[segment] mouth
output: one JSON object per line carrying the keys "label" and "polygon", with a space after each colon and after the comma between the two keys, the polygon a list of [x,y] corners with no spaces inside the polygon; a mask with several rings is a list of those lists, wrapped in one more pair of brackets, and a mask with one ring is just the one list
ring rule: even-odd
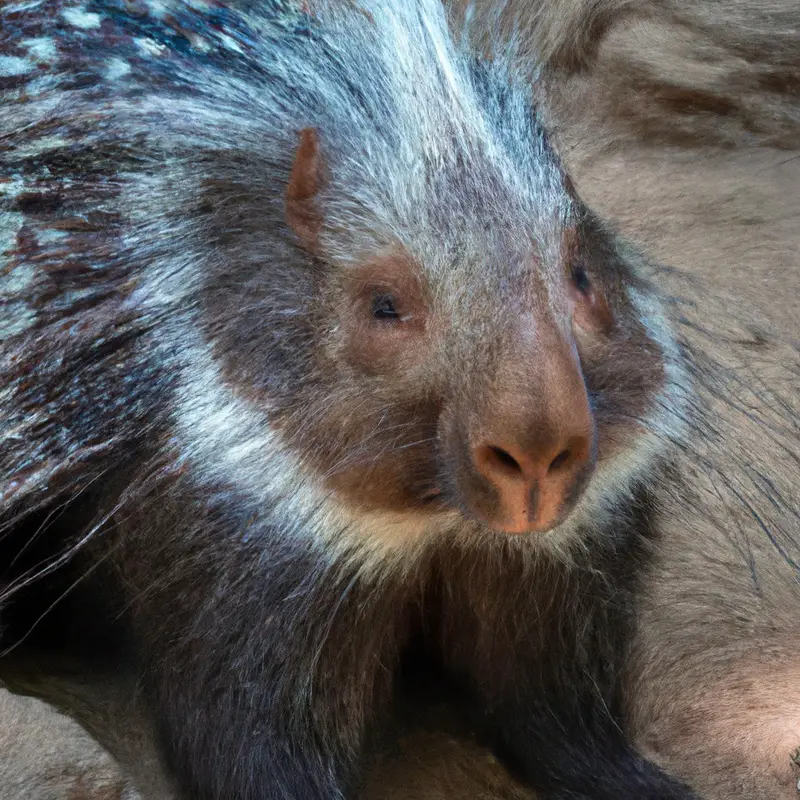
{"label": "mouth", "polygon": [[[457,512],[467,521],[476,522],[494,533],[515,536],[543,532],[534,529],[516,530],[509,530],[472,511],[461,503],[452,501],[441,487],[433,487],[418,496],[418,503],[428,511],[435,512]],[[559,518],[555,524],[561,523]]]}
{"label": "mouth", "polygon": [[457,507],[466,519],[475,521],[493,533],[513,537],[543,536],[559,528],[570,519],[596,474],[596,462],[584,469],[579,475],[565,496],[560,498],[558,503],[542,510],[537,508],[535,499],[519,513],[509,515],[503,506],[485,508],[480,505],[467,502],[451,503],[450,508]]}
{"label": "mouth", "polygon": [[546,534],[563,524],[571,515],[593,477],[593,470],[587,470],[575,484],[561,506],[558,513],[541,524],[508,525],[497,519],[487,516],[457,500],[444,487],[436,486],[425,489],[417,495],[417,502],[420,507],[431,513],[444,512],[458,512],[467,520],[478,523],[493,533],[514,537]]}

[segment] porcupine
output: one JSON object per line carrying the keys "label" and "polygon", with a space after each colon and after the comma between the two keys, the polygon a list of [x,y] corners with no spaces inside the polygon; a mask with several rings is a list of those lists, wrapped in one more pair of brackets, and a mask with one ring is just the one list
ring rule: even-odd
{"label": "porcupine", "polygon": [[41,606],[67,595],[38,631],[36,647],[57,651],[94,608],[105,633],[92,646],[124,649],[138,669],[162,751],[181,791],[192,798],[339,797],[356,790],[362,749],[391,701],[400,667],[411,655],[451,682],[484,735],[531,786],[551,798],[691,798],[691,793],[634,752],[620,726],[619,668],[633,620],[635,576],[653,530],[648,485],[667,469],[664,441],[680,435],[681,357],[634,253],[580,202],[548,140],[526,86],[500,51],[484,57],[453,41],[436,0],[396,3],[178,2],[14,3],[3,7],[0,67],[4,90],[0,401],[0,513],[5,534],[4,641],[12,647],[24,639]]}

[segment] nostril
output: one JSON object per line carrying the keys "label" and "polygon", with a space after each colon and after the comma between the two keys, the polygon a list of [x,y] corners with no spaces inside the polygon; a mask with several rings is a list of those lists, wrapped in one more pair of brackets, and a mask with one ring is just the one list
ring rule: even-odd
{"label": "nostril", "polygon": [[504,467],[507,470],[519,473],[522,473],[522,468],[517,460],[506,451],[501,448],[490,445],[489,449],[497,463]]}
{"label": "nostril", "polygon": [[474,464],[483,475],[494,483],[498,481],[504,482],[510,480],[515,482],[524,477],[524,471],[520,462],[505,449],[498,446],[488,444],[477,447],[473,452]]}
{"label": "nostril", "polygon": [[548,473],[557,471],[566,466],[571,458],[571,453],[569,449],[564,449],[552,460],[549,466]]}

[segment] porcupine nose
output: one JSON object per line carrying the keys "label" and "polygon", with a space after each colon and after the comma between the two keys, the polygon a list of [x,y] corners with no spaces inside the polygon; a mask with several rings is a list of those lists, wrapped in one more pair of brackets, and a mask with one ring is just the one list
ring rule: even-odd
{"label": "porcupine nose", "polygon": [[493,487],[498,499],[494,519],[487,520],[490,525],[508,533],[519,533],[548,530],[557,522],[571,499],[578,483],[590,467],[592,459],[592,425],[587,405],[586,413],[570,414],[570,425],[551,429],[550,435],[534,437],[532,442],[525,444],[514,436],[493,437],[491,441],[473,447],[472,458],[476,470]]}
{"label": "porcupine nose", "polygon": [[592,474],[595,460],[595,424],[579,357],[574,344],[554,325],[546,329],[542,325],[535,339],[528,341],[520,336],[518,350],[510,354],[485,391],[483,413],[475,416],[468,439],[473,481],[468,506],[493,529],[510,533],[521,533],[548,530],[561,522],[577,501]]}

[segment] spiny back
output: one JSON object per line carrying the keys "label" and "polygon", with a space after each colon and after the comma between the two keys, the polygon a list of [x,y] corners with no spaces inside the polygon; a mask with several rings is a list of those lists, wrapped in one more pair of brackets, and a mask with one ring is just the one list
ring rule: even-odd
{"label": "spiny back", "polygon": [[[531,212],[542,205],[542,194],[555,194],[550,160],[521,84],[515,89],[510,67],[496,60],[477,69],[473,55],[454,48],[440,0],[395,3],[365,2],[268,2],[227,4],[155,0],[137,3],[111,2],[11,4],[2,12],[6,36],[0,39],[9,87],[5,96],[11,110],[0,123],[1,135],[19,143],[4,156],[11,171],[81,142],[82,147],[124,149],[129,158],[160,162],[189,158],[203,150],[265,150],[279,162],[288,157],[298,129],[311,125],[324,130],[327,149],[341,171],[340,183],[375,214],[415,218],[432,203],[428,177],[450,164],[461,176],[474,175],[473,191],[449,194],[449,209],[467,213],[475,202],[475,185],[490,186],[499,179],[514,210]],[[33,124],[43,129],[36,135],[28,127]]]}

